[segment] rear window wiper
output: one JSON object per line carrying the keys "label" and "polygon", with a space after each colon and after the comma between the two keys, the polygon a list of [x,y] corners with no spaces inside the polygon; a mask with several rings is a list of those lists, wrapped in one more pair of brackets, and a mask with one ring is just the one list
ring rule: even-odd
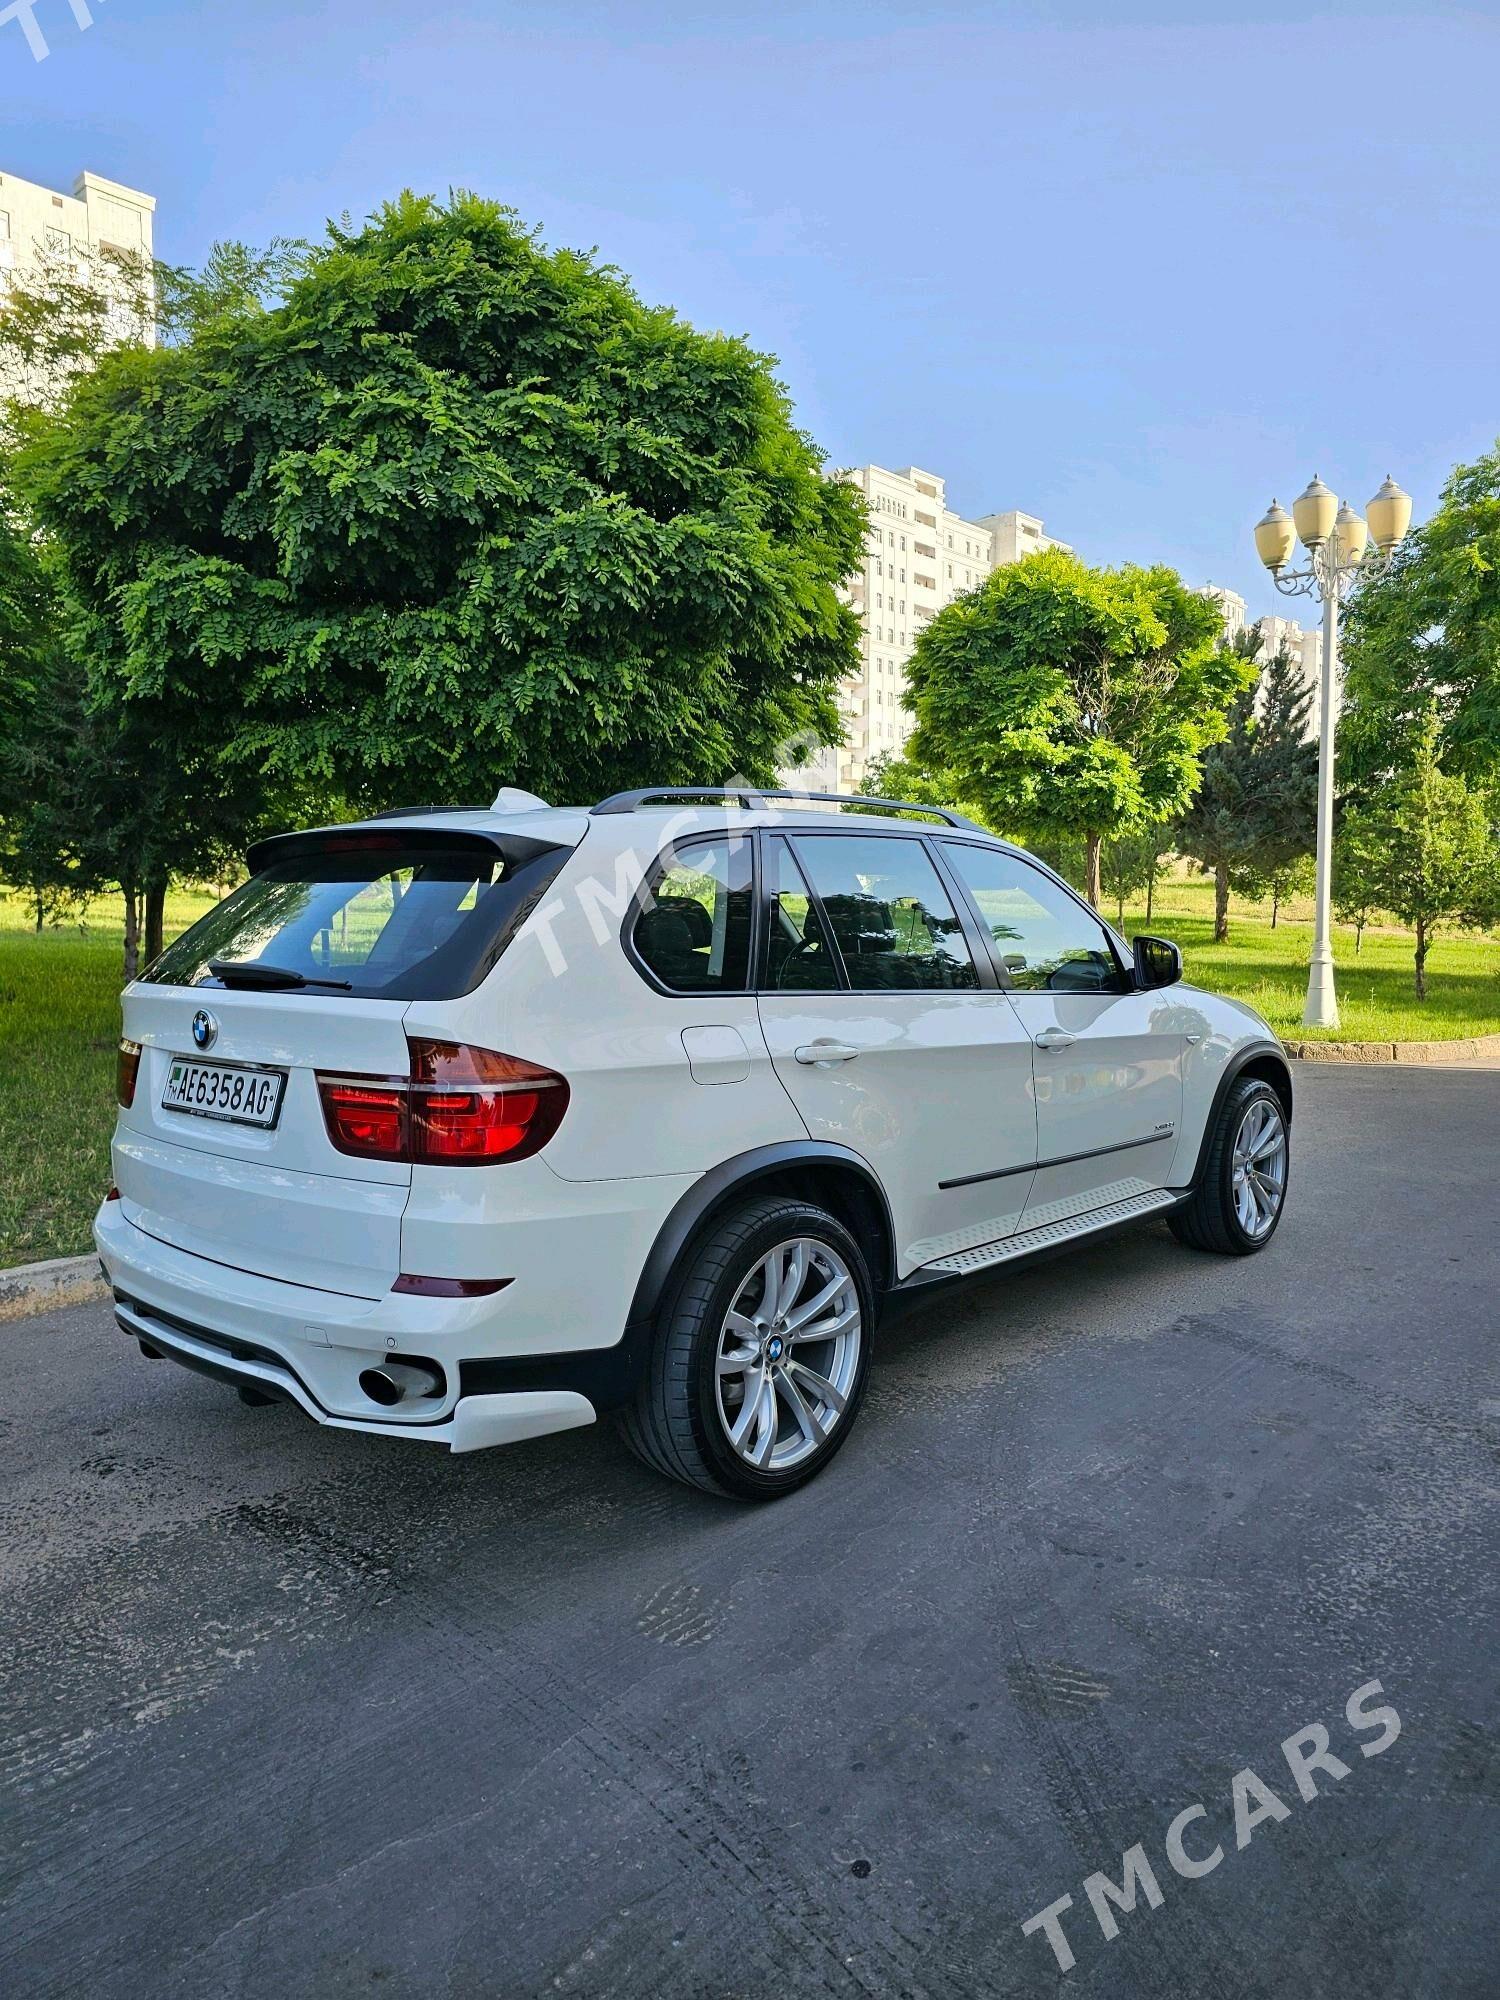
{"label": "rear window wiper", "polygon": [[350,981],[328,978],[310,977],[294,969],[281,967],[261,961],[238,961],[209,959],[208,970],[225,985],[276,990],[296,989],[311,986],[352,990]]}

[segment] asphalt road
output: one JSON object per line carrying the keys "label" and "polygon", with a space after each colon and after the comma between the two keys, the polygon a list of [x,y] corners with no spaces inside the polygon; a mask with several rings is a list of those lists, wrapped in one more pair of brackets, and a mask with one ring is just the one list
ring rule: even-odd
{"label": "asphalt road", "polygon": [[[100,1306],[0,1328],[0,1993],[108,1996],[503,1995],[745,1996],[838,1995],[1493,1996],[1500,1988],[1496,1455],[1500,1440],[1500,1074],[1301,1068],[1289,1216],[1266,1254],[1228,1262],[1181,1251],[1161,1226],[942,1298],[887,1333],[860,1428],[826,1479],[773,1509],[747,1512],[658,1482],[603,1428],[468,1458],[321,1432],[287,1408],[253,1411],[202,1378],[140,1359]],[[1106,1942],[1082,1884],[1140,1841],[1157,1884]],[[1279,1745],[1316,1721],[1348,1773],[1303,1801]],[[1402,1726],[1388,1748],[1344,1719],[1349,1694],[1377,1677]],[[1236,1848],[1230,1786],[1248,1765],[1277,1802]],[[1022,1922],[1066,1894],[1071,1973]],[[1184,1849],[1223,1860],[1192,1880],[1166,1861],[1167,1825],[1197,1801]]]}

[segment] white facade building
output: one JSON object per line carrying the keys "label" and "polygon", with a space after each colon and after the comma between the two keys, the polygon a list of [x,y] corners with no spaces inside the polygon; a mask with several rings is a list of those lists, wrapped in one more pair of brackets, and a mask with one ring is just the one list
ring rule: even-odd
{"label": "white facade building", "polygon": [[[1306,732],[1310,738],[1318,733],[1322,658],[1322,633],[1318,627],[1304,627],[1297,621],[1277,615],[1266,615],[1256,624],[1261,638],[1260,662],[1263,666],[1272,661],[1283,648],[1300,668],[1302,681],[1312,692]],[[1341,695],[1341,689],[1335,689],[1336,701]]]}
{"label": "white facade building", "polygon": [[[1308,719],[1308,736],[1317,735],[1322,649],[1322,633],[1317,627],[1306,628],[1294,619],[1269,614],[1252,623],[1260,639],[1258,662],[1263,669],[1284,649],[1298,667],[1304,684],[1311,689],[1313,698]],[[1211,583],[1201,588],[1200,594],[1216,603],[1221,613],[1225,640],[1231,643],[1250,626],[1246,616],[1246,599],[1228,587]]]}
{"label": "white facade building", "polygon": [[[112,261],[123,273],[116,308],[134,318],[139,295],[134,283],[127,287],[123,279],[124,267],[148,264],[153,255],[154,197],[87,171],[79,175],[71,195],[62,194],[9,173],[0,174],[0,288],[31,277],[48,266],[78,269],[86,260],[107,274]],[[23,380],[10,391],[29,397],[33,388]],[[143,330],[148,340],[154,339],[154,328],[148,323]],[[45,384],[35,392],[45,394]]]}
{"label": "white facade building", "polygon": [[1071,546],[1045,534],[1041,519],[1013,510],[981,517],[979,525],[991,534],[991,568],[995,567],[1047,549],[1059,549],[1071,554]]}
{"label": "white facade building", "polygon": [[29,271],[47,255],[70,256],[79,251],[152,256],[155,198],[86,171],[79,176],[71,195],[63,195],[8,173],[0,174],[0,272]]}
{"label": "white facade building", "polygon": [[898,471],[871,464],[844,474],[866,497],[870,523],[863,567],[848,582],[847,597],[863,623],[860,673],[843,684],[838,698],[847,738],[842,747],[821,749],[810,763],[786,774],[789,783],[819,790],[854,792],[875,758],[902,753],[914,722],[902,705],[907,662],[919,631],[945,606],[983,581],[997,565],[1043,549],[1068,547],[1044,535],[1039,519],[1012,511],[971,521],[947,508],[944,478],[914,466]]}
{"label": "white facade building", "polygon": [[1246,629],[1246,598],[1226,587],[1211,582],[1200,589],[1199,594],[1214,602],[1220,610],[1224,640],[1231,646]]}

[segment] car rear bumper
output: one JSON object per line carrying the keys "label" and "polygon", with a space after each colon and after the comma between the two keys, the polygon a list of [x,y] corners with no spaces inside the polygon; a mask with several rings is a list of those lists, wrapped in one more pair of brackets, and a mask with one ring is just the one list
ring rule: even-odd
{"label": "car rear bumper", "polygon": [[[94,1226],[96,1245],[114,1293],[120,1327],[152,1351],[223,1382],[296,1405],[326,1427],[416,1439],[465,1452],[594,1422],[596,1403],[579,1388],[556,1378],[561,1356],[537,1356],[538,1382],[529,1381],[527,1356],[507,1356],[504,1388],[466,1391],[464,1366],[495,1367],[494,1318],[504,1294],[476,1299],[354,1299],[232,1269],[162,1243],[126,1219],[117,1201],[104,1204]],[[400,1414],[383,1409],[362,1392],[358,1377],[394,1354],[434,1361],[446,1378],[443,1396],[414,1403]]]}
{"label": "car rear bumper", "polygon": [[336,1416],[321,1407],[285,1361],[242,1353],[207,1337],[206,1330],[168,1323],[141,1302],[116,1294],[115,1309],[120,1326],[154,1352],[219,1381],[298,1405],[306,1414],[327,1427],[398,1437],[447,1446],[453,1452],[464,1452],[522,1440],[592,1423],[597,1413],[584,1395],[562,1389],[458,1396],[447,1419],[424,1423],[398,1423]]}

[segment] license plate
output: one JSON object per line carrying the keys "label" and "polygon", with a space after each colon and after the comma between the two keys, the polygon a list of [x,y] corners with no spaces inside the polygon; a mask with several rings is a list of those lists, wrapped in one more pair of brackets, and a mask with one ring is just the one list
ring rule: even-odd
{"label": "license plate", "polygon": [[286,1072],[174,1058],[161,1099],[162,1109],[264,1128],[276,1126],[286,1081]]}

